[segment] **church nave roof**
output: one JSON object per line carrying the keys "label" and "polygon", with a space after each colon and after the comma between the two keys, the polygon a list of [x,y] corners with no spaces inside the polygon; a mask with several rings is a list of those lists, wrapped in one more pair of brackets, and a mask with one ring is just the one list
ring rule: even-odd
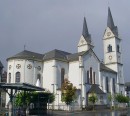
{"label": "church nave roof", "polygon": [[53,50],[44,54],[43,60],[57,59],[61,60],[68,61],[67,59],[67,55],[68,55],[72,54],[64,51],[63,51],[55,49],[56,50]]}
{"label": "church nave roof", "polygon": [[15,59],[19,58],[24,59],[33,59],[42,60],[43,59],[43,55],[38,53],[33,52],[25,50],[13,56],[8,58],[7,60],[11,59]]}

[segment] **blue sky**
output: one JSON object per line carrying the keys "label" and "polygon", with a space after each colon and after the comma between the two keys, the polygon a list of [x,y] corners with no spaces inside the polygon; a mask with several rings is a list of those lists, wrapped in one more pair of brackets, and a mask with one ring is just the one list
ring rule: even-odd
{"label": "blue sky", "polygon": [[83,18],[85,15],[87,22],[88,28],[95,46],[94,50],[99,58],[103,60],[103,43],[102,39],[107,23],[107,14],[108,6],[110,6],[115,25],[117,25],[119,30],[120,37],[122,38],[122,43],[124,71],[125,80],[130,81],[129,77],[130,73],[129,69],[130,63],[129,57],[130,55],[129,48],[130,50],[130,14],[129,16],[130,8],[129,6],[130,2],[129,0],[109,0],[109,4],[107,0],[0,0],[0,50],[1,56],[0,54],[0,59],[4,65],[6,71],[6,66],[7,64],[6,59],[11,56],[15,54],[24,50],[24,46],[26,43],[26,49],[33,52],[44,53],[54,49],[58,49],[73,53],[77,52],[77,45],[80,37],[82,33]]}

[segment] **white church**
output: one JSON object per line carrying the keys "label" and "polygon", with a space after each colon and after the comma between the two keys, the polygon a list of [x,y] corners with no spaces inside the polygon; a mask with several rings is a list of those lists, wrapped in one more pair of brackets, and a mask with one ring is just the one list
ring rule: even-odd
{"label": "white church", "polygon": [[[107,97],[108,93],[113,93],[111,94],[118,93],[125,94],[124,82],[123,69],[122,57],[121,38],[119,38],[117,25],[115,27],[110,8],[108,8],[108,13],[107,26],[104,33],[103,37],[104,53],[104,61],[101,61],[97,56],[93,49],[94,47],[91,36],[88,30],[86,19],[84,18],[82,34],[79,40],[77,47],[77,53],[71,53],[55,49],[44,54],[35,53],[30,51],[25,50],[15,55],[10,57],[7,60],[8,64],[7,75],[8,73],[7,79],[7,83],[28,83],[45,88],[47,92],[48,91],[52,92],[55,96],[55,100],[54,105],[62,109],[61,106],[65,105],[61,100],[61,86],[66,77],[77,89],[77,98],[75,101],[75,105],[79,106],[79,107],[88,105],[88,97],[91,92],[95,92],[98,96],[98,100],[96,104],[103,105],[108,103]],[[7,99],[6,103],[8,103],[8,95]],[[57,109],[57,107],[54,108]]]}

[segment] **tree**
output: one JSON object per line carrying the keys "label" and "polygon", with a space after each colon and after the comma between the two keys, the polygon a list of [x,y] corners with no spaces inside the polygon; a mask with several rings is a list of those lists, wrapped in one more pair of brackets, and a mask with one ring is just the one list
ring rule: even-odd
{"label": "tree", "polygon": [[27,106],[31,103],[38,102],[39,96],[43,97],[45,99],[42,99],[46,102],[52,103],[55,99],[54,95],[52,93],[46,92],[21,92],[16,95],[15,104],[17,107],[23,107],[24,105]]}
{"label": "tree", "polygon": [[122,103],[128,103],[129,101],[129,97],[125,96],[121,94],[117,94],[115,98],[117,101],[117,102]]}
{"label": "tree", "polygon": [[27,106],[30,102],[31,98],[30,97],[30,93],[28,92],[19,92],[16,96],[15,101],[15,105],[21,107],[24,105],[26,105]]}
{"label": "tree", "polygon": [[93,104],[93,109],[94,111],[94,106],[98,99],[98,98],[96,94],[97,93],[92,92],[88,98],[89,102]]}
{"label": "tree", "polygon": [[71,104],[76,98],[76,87],[72,86],[74,85],[67,80],[69,79],[65,79],[63,84],[62,85],[61,89],[62,93],[62,99],[61,97],[62,102],[65,102],[67,106]]}
{"label": "tree", "polygon": [[[109,92],[108,99],[110,103],[110,109],[112,109],[112,102],[115,101],[115,95],[110,93]],[[115,106],[114,107],[115,109]]]}

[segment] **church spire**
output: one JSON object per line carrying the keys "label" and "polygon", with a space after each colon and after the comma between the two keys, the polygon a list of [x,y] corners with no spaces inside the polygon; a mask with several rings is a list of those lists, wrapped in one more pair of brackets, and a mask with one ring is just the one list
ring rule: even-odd
{"label": "church spire", "polygon": [[84,38],[85,38],[89,37],[88,26],[87,28],[86,18],[84,17],[83,27],[82,34]]}
{"label": "church spire", "polygon": [[86,19],[84,16],[83,27],[82,34],[78,44],[78,52],[86,51],[90,49],[91,48],[92,50],[94,46],[93,45],[91,39],[91,35],[89,34],[87,24]]}
{"label": "church spire", "polygon": [[108,6],[108,13],[107,26],[111,29],[113,29],[115,27],[114,23],[111,12],[110,8]]}

